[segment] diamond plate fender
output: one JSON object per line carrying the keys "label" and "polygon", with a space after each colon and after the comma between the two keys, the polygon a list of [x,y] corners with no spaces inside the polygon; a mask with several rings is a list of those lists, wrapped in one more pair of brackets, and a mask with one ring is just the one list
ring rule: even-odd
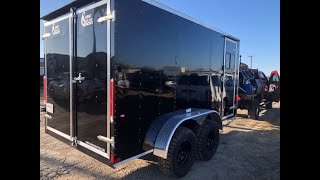
{"label": "diamond plate fender", "polygon": [[219,117],[220,122],[221,121],[218,112],[214,110],[202,109],[192,109],[190,112],[171,117],[164,123],[161,129],[158,134],[155,142],[153,154],[159,157],[166,159],[167,157],[169,146],[174,133],[179,126],[183,122],[191,119],[196,121],[197,123],[202,124],[208,115],[211,115],[211,117]]}

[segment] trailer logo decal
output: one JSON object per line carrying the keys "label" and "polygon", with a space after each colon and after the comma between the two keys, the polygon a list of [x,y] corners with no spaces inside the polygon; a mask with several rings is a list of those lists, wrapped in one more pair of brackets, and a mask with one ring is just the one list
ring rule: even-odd
{"label": "trailer logo decal", "polygon": [[52,27],[52,34],[55,35],[60,34],[60,30],[59,25],[57,25],[53,24]]}
{"label": "trailer logo decal", "polygon": [[93,24],[92,14],[91,16],[91,14],[85,15],[85,11],[84,13],[83,11],[81,19],[81,24],[83,27]]}

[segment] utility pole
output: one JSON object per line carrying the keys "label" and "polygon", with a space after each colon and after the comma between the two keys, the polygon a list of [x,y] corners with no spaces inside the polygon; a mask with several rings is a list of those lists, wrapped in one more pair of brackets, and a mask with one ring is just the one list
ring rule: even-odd
{"label": "utility pole", "polygon": [[251,62],[250,67],[252,70],[252,57],[254,56],[250,55],[252,56],[247,56],[251,58]]}

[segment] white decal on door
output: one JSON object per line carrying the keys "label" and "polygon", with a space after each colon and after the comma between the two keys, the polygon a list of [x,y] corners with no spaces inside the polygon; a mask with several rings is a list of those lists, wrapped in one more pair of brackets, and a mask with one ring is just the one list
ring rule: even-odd
{"label": "white decal on door", "polygon": [[85,143],[103,152],[105,152],[105,149],[102,148],[87,141]]}
{"label": "white decal on door", "polygon": [[57,25],[53,24],[52,27],[52,34],[55,35],[60,34],[60,30],[59,25]]}
{"label": "white decal on door", "polygon": [[81,19],[81,24],[83,27],[93,24],[92,14],[91,16],[91,14],[85,15],[85,11],[84,13],[83,11]]}

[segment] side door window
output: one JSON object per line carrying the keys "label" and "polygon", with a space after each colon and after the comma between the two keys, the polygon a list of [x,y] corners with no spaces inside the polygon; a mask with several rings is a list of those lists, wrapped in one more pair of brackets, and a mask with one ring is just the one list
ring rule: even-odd
{"label": "side door window", "polygon": [[275,73],[270,80],[270,83],[275,84],[279,82],[279,79],[277,75]]}
{"label": "side door window", "polygon": [[262,81],[266,84],[268,84],[268,80],[264,73],[260,71],[259,72],[259,76],[261,80],[262,78]]}
{"label": "side door window", "polygon": [[227,52],[226,55],[225,66],[226,70],[234,70],[235,68],[235,58],[234,54],[231,54]]}

